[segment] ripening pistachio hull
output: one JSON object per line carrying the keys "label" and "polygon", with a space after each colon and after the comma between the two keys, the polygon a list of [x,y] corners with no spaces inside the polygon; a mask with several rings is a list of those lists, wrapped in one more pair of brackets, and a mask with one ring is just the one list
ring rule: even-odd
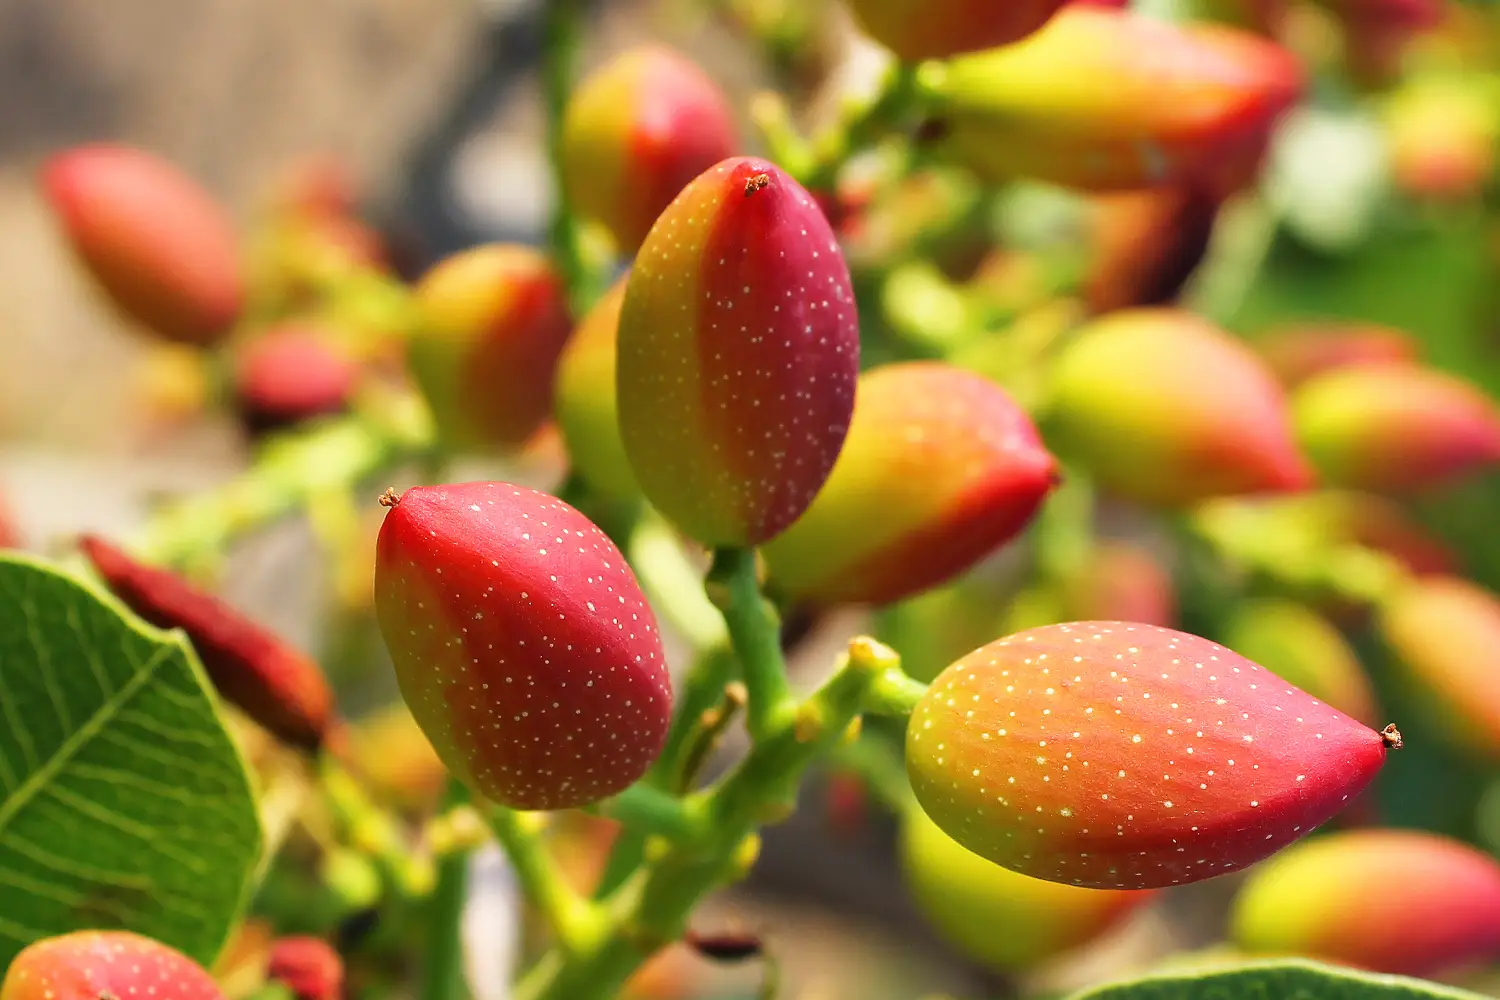
{"label": "ripening pistachio hull", "polygon": [[1169,629],[1121,622],[1074,622],[1031,629],[993,642],[958,661],[935,680],[910,717],[906,747],[908,771],[918,802],[948,835],[981,856],[1026,875],[1095,888],[1153,888],[1205,879],[1248,866],[1310,832],[1344,807],[1375,775],[1385,759],[1386,738],[1216,643]]}
{"label": "ripening pistachio hull", "polygon": [[422,279],[415,290],[422,321],[408,343],[409,364],[448,446],[477,451],[518,448],[537,432],[551,413],[556,365],[572,329],[562,283],[546,257],[536,250],[516,245],[487,245],[460,252],[439,262]]}
{"label": "ripening pistachio hull", "polygon": [[938,362],[912,362],[875,368],[861,377],[850,431],[831,476],[805,515],[763,549],[772,584],[788,596],[819,604],[857,603],[883,604],[914,594],[954,577],[1015,536],[1026,525],[1057,481],[1056,462],[1042,445],[1029,418],[1002,389],[979,375]]}
{"label": "ripening pistachio hull", "polygon": [[1098,938],[1152,898],[1153,892],[1088,889],[1025,876],[999,866],[971,852],[948,836],[917,807],[903,813],[901,853],[903,875],[918,907],[942,938],[985,966],[1003,972],[1024,971]]}
{"label": "ripening pistachio hull", "polygon": [[1500,458],[1500,411],[1480,389],[1456,376],[1407,364],[1369,364],[1329,372],[1302,385],[1291,399],[1298,437],[1326,484],[1383,493],[1404,494],[1440,486],[1494,465]]}
{"label": "ripening pistachio hull", "polygon": [[227,333],[239,316],[245,295],[237,238],[229,216],[205,190],[171,164],[148,153],[128,147],[103,144],[75,147],[49,159],[42,176],[44,195],[61,222],[71,246],[101,288],[122,313],[162,339],[201,346],[211,344]]}
{"label": "ripening pistachio hull", "polygon": [[56,936],[36,939],[15,956],[0,983],[0,1000],[98,1000],[112,998],[157,996],[164,1000],[224,1000],[224,995],[210,974],[188,956],[158,941],[124,930],[82,930]]}
{"label": "ripening pistachio hull", "polygon": [[1183,185],[1111,194],[1097,198],[1092,215],[1092,258],[1086,279],[1086,297],[1091,312],[1100,314],[1130,307],[1165,305],[1174,301],[1207,252],[1220,206],[1220,199]]}
{"label": "ripening pistachio hull", "polygon": [[865,32],[906,62],[944,58],[1013,43],[1038,31],[1067,0],[1019,0],[997,3],[992,0],[850,0],[849,8]]}
{"label": "ripening pistachio hull", "polygon": [[691,182],[661,215],[641,248],[628,280],[619,323],[617,384],[620,427],[626,451],[647,499],[688,534],[707,545],[754,545],[774,537],[805,511],[831,471],[848,430],[858,366],[858,319],[848,269],[825,217],[807,191],[778,167],[754,157],[721,162]]}
{"label": "ripening pistachio hull", "polygon": [[1131,500],[1165,506],[1183,505],[1222,495],[1293,490],[1308,485],[1310,471],[1296,450],[1283,392],[1263,362],[1245,344],[1196,316],[1167,308],[1115,312],[1084,327],[1057,356],[1043,426],[1050,444],[1088,469],[1101,485]]}
{"label": "ripening pistachio hull", "polygon": [[625,450],[619,427],[616,384],[617,335],[626,279],[622,279],[596,303],[570,337],[559,364],[554,395],[554,411],[572,467],[594,488],[616,499],[639,496],[639,487]]}
{"label": "ripening pistachio hull", "polygon": [[1323,373],[1370,363],[1415,363],[1418,359],[1418,346],[1413,338],[1403,331],[1373,324],[1318,323],[1282,327],[1258,339],[1256,347],[1286,387],[1294,388]]}
{"label": "ripening pistachio hull", "polygon": [[1254,173],[1274,121],[1296,100],[1303,83],[1294,57],[1274,44],[1249,33],[1215,25],[1176,25],[1129,11],[1075,5],[1063,8],[1044,28],[1017,44],[926,67],[922,84],[936,105],[935,131],[942,153],[991,180],[1028,177],[1087,190],[1122,190],[1186,182],[1224,194],[1236,188]]}
{"label": "ripening pistachio hull", "polygon": [[1225,645],[1331,706],[1368,725],[1376,723],[1377,711],[1373,689],[1367,674],[1345,638],[1333,624],[1313,610],[1290,600],[1269,598],[1243,602],[1233,614],[1223,633]]}
{"label": "ripening pistachio hull", "polygon": [[1412,197],[1435,199],[1467,199],[1480,194],[1495,170],[1495,144],[1500,138],[1500,119],[1495,115],[1492,92],[1468,77],[1453,79],[1437,76],[1406,81],[1387,98],[1383,116],[1391,154],[1391,169],[1397,186]]}
{"label": "ripening pistachio hull", "polygon": [[646,45],[623,53],[582,80],[569,102],[563,126],[562,155],[563,184],[576,209],[607,227],[623,252],[634,253],[658,216],[689,181],[734,152],[737,142],[733,111],[721,90],[695,63],[661,45]]}
{"label": "ripening pistachio hull", "polygon": [[1448,576],[1430,576],[1412,580],[1394,594],[1377,610],[1376,629],[1395,659],[1400,676],[1410,692],[1412,706],[1427,713],[1437,730],[1455,745],[1485,759],[1500,759],[1500,675],[1494,668],[1496,650],[1500,650],[1500,598],[1470,581]]}
{"label": "ripening pistachio hull", "polygon": [[1131,542],[1114,540],[1100,542],[1077,570],[1062,582],[1062,598],[1066,618],[1074,620],[1119,620],[1170,627],[1176,623],[1177,607],[1175,588],[1170,571],[1148,550]]}
{"label": "ripening pistachio hull", "polygon": [[1470,845],[1431,833],[1400,830],[1364,830],[1330,834],[1293,847],[1252,872],[1235,901],[1231,919],[1231,939],[1247,952],[1306,956],[1381,972],[1429,977],[1500,956],[1500,864]]}

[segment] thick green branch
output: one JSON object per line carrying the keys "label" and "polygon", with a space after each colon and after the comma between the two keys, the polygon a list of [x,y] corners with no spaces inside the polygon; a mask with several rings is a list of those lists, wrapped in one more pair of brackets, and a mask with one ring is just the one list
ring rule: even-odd
{"label": "thick green branch", "polygon": [[748,693],[747,724],[751,737],[763,740],[785,716],[794,703],[788,683],[785,663],[780,643],[780,625],[775,609],[762,595],[758,579],[755,554],[752,549],[723,548],[716,551],[708,577],[708,593],[723,614]]}
{"label": "thick green branch", "polygon": [[[469,851],[457,851],[443,858],[439,863],[436,887],[428,902],[427,943],[421,996],[426,1000],[463,1000],[466,994],[463,971],[462,918],[467,896]],[[467,792],[454,781],[450,786],[447,799],[450,806],[467,800]]]}

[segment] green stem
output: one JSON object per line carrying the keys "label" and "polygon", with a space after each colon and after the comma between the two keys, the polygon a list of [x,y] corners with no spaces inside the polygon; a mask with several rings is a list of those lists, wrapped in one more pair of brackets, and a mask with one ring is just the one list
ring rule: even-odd
{"label": "green stem", "polygon": [[581,897],[568,886],[552,861],[541,838],[537,814],[519,813],[503,806],[488,804],[483,808],[483,815],[509,859],[525,898],[540,912],[556,936],[560,949],[570,953],[584,946],[598,920],[595,906]]}
{"label": "green stem", "polygon": [[783,818],[794,805],[797,788],[806,766],[838,744],[882,675],[894,665],[894,654],[871,640],[855,639],[843,664],[823,686],[793,711],[781,714],[734,771],[717,785],[691,798],[706,818],[701,836],[674,846],[627,883],[609,901],[608,925],[593,946],[569,956],[546,955],[516,991],[517,1000],[600,1000],[617,995],[620,986],[648,955],[681,935],[692,908],[705,894],[744,871],[744,845],[752,843],[757,826]]}
{"label": "green stem", "polygon": [[877,677],[870,690],[864,710],[875,715],[906,717],[911,714],[919,700],[927,693],[928,685],[906,675],[897,665],[886,669]]}
{"label": "green stem", "polygon": [[810,161],[798,177],[805,186],[814,191],[832,189],[844,164],[853,156],[871,146],[886,132],[908,115],[918,99],[915,64],[898,63],[891,68],[875,97],[816,142]]}
{"label": "green stem", "polygon": [[678,798],[669,792],[641,781],[621,793],[592,807],[588,811],[598,815],[616,820],[633,830],[674,840],[686,839],[697,834],[700,818]]}
{"label": "green stem", "polygon": [[552,255],[560,273],[575,315],[582,315],[593,297],[592,281],[583,254],[579,226],[563,176],[564,122],[573,84],[578,51],[583,33],[580,0],[549,0],[545,5],[543,79],[549,161],[552,166],[554,201],[549,233]]}
{"label": "green stem", "polygon": [[[427,953],[421,995],[424,1000],[461,1000],[466,994],[463,969],[462,920],[468,886],[469,851],[457,851],[439,861],[436,887],[429,902]],[[447,799],[450,806],[466,800],[466,791],[454,781],[450,785]]]}
{"label": "green stem", "polygon": [[355,414],[312,426],[266,443],[253,466],[220,487],[163,508],[148,524],[134,547],[143,560],[162,565],[183,566],[224,550],[236,537],[302,508],[315,497],[339,490],[348,490],[405,459],[423,452],[430,444],[430,429],[423,413],[403,412],[399,407],[376,418],[370,414]]}
{"label": "green stem", "polygon": [[756,557],[752,549],[723,548],[716,550],[708,578],[709,595],[723,614],[748,693],[747,728],[755,740],[765,739],[793,705],[780,639],[779,621],[773,606],[762,595],[757,575]]}

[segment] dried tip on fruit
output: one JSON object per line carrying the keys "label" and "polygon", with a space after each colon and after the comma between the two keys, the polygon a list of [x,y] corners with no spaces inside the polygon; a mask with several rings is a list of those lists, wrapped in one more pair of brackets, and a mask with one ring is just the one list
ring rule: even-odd
{"label": "dried tip on fruit", "polygon": [[558,362],[572,328],[561,280],[546,255],[526,246],[494,244],[464,250],[437,263],[417,284],[416,296],[422,319],[407,344],[410,367],[446,444],[459,449],[486,451],[519,449],[536,434],[551,413],[553,388]]}
{"label": "dried tip on fruit", "polygon": [[147,152],[125,146],[100,144],[75,147],[51,157],[42,173],[43,194],[61,222],[72,248],[101,288],[123,314],[165,340],[208,346],[227,333],[239,316],[245,295],[235,232],[226,212],[194,181],[171,164]]}
{"label": "dried tip on fruit", "polygon": [[0,985],[0,1000],[99,1000],[154,996],[167,1000],[224,1000],[224,995],[209,973],[184,954],[164,944],[130,932],[87,930],[36,940],[19,953],[11,963]]}
{"label": "dried tip on fruit", "polygon": [[1030,876],[1095,888],[1151,888],[1197,881],[1244,868],[1309,833],[1339,811],[1371,781],[1386,759],[1386,738],[1215,642],[1168,629],[1123,622],[1074,622],[1027,629],[968,654],[937,677],[911,716],[907,734],[907,769],[918,803],[950,837],[989,860]]}
{"label": "dried tip on fruit", "polygon": [[332,946],[319,938],[307,936],[294,936],[277,939],[272,945],[266,974],[270,980],[285,984],[298,1000],[341,1000],[343,995],[344,969],[342,958]]}
{"label": "dried tip on fruit", "polygon": [[733,108],[719,87],[690,59],[662,45],[644,45],[621,54],[587,76],[574,91],[565,114],[561,158],[563,182],[574,205],[584,215],[601,222],[624,254],[634,254],[657,217],[691,179],[734,152],[738,144]]}
{"label": "dried tip on fruit", "polygon": [[1298,438],[1326,484],[1399,495],[1433,489],[1470,476],[1500,461],[1500,410],[1481,389],[1454,375],[1409,364],[1372,363],[1330,371],[1301,385],[1291,401]]}
{"label": "dried tip on fruit", "polygon": [[1284,385],[1290,390],[1325,372],[1372,363],[1416,363],[1419,358],[1419,346],[1410,334],[1397,329],[1370,324],[1319,322],[1281,327],[1259,338],[1255,346]]}
{"label": "dried tip on fruit", "polygon": [[684,942],[700,955],[716,962],[731,964],[759,957],[764,952],[764,942],[758,934],[745,929],[732,929],[713,932],[701,932],[689,929],[684,936]]}
{"label": "dried tip on fruit", "polygon": [[1161,506],[1182,506],[1223,495],[1300,490],[1310,484],[1311,470],[1296,448],[1285,397],[1271,372],[1246,344],[1197,316],[1170,308],[1119,311],[1085,325],[1061,351],[1052,370],[1043,428],[1062,455],[1084,465],[1101,486],[1131,500]]}
{"label": "dried tip on fruit", "polygon": [[1411,708],[1423,714],[1433,730],[1457,748],[1485,760],[1500,759],[1500,678],[1493,668],[1495,650],[1500,648],[1500,598],[1473,582],[1456,577],[1431,576],[1412,579],[1398,588],[1377,608],[1375,623],[1379,636],[1392,656],[1396,675]]}
{"label": "dried tip on fruit", "polygon": [[1031,519],[1057,481],[1057,467],[1025,412],[1000,387],[974,373],[937,362],[912,362],[876,368],[862,375],[849,433],[830,477],[804,516],[762,549],[773,585],[784,595],[815,604],[858,603],[885,604],[921,591],[956,576],[1017,535]]}
{"label": "dried tip on fruit", "polygon": [[849,7],[860,27],[875,40],[907,62],[943,58],[1008,45],[1037,32],[1067,0],[1019,0],[997,4],[991,0],[849,0]]}
{"label": "dried tip on fruit", "polygon": [[1390,749],[1403,749],[1404,743],[1401,734],[1394,723],[1388,725],[1381,730],[1381,735],[1386,745]]}
{"label": "dried tip on fruit", "polygon": [[353,396],[361,373],[357,364],[330,335],[310,327],[287,325],[264,331],[238,348],[234,362],[233,385],[236,405],[249,431],[258,433],[282,429],[314,418],[346,411]]}
{"label": "dried tip on fruit", "polygon": [[1017,44],[967,56],[924,70],[922,82],[937,109],[939,129],[930,138],[946,156],[992,180],[1028,177],[1087,190],[1108,191],[1186,184],[1223,197],[1254,176],[1276,119],[1297,100],[1304,83],[1296,58],[1275,44],[1250,33],[1216,25],[1170,23],[1135,12],[1074,4],[1065,7],[1039,31]]}
{"label": "dried tip on fruit", "polygon": [[388,487],[380,496],[378,501],[382,507],[393,508],[399,505],[400,499],[394,488]]}
{"label": "dried tip on fruit", "polygon": [[1236,898],[1231,916],[1231,939],[1246,952],[1306,956],[1381,972],[1418,976],[1437,976],[1491,960],[1500,953],[1500,863],[1474,847],[1436,834],[1407,830],[1373,829],[1329,834],[1292,847],[1253,870]]}
{"label": "dried tip on fruit", "polygon": [[79,539],[79,547],[116,597],[147,622],[161,628],[180,628],[187,636],[217,691],[263,728],[290,745],[307,750],[318,750],[334,717],[333,694],[317,662],[228,605],[171,572],[142,564],[100,537],[86,534]]}
{"label": "dried tip on fruit", "polygon": [[1103,936],[1153,898],[1154,892],[1080,888],[1026,876],[1000,866],[972,852],[947,835],[919,808],[911,807],[902,813],[900,856],[903,876],[920,911],[942,938],[981,964],[1000,972],[1026,971]]}
{"label": "dried tip on fruit", "polygon": [[[617,375],[619,422],[626,451],[646,498],[689,535],[710,546],[756,545],[776,536],[804,512],[826,480],[843,443],[852,410],[859,355],[858,319],[848,268],[827,221],[809,193],[781,169],[759,158],[736,158],[721,162],[692,181],[660,216],[642,246],[629,277],[619,322]],[[743,194],[762,174],[769,179],[752,198]]]}
{"label": "dried tip on fruit", "polygon": [[378,541],[375,588],[377,616],[406,704],[448,769],[482,795],[517,809],[559,809],[585,805],[618,793],[640,777],[659,754],[670,721],[672,695],[654,616],[623,555],[602,531],[576,510],[549,494],[505,483],[481,482],[409,489],[387,513]]}
{"label": "dried tip on fruit", "polygon": [[572,333],[560,361],[554,395],[554,414],[564,441],[571,467],[592,487],[610,498],[627,499],[639,496],[640,491],[620,434],[616,388],[618,328],[627,280],[623,277],[594,305]]}

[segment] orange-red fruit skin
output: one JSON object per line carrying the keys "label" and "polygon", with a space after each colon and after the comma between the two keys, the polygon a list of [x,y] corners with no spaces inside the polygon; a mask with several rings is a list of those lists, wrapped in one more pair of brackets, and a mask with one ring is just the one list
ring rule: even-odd
{"label": "orange-red fruit skin", "polygon": [[422,277],[415,291],[424,321],[408,342],[410,367],[448,445],[462,450],[518,449],[539,430],[551,413],[553,384],[558,363],[572,327],[562,281],[544,254],[525,246],[494,244],[468,249],[440,261]]}
{"label": "orange-red fruit skin", "polygon": [[235,400],[242,418],[251,431],[262,432],[285,427],[317,417],[341,412],[347,408],[360,376],[358,366],[335,342],[314,329],[285,324],[264,332],[238,350],[233,372]]}
{"label": "orange-red fruit skin", "polygon": [[224,1000],[224,995],[209,974],[184,954],[156,941],[130,932],[87,930],[35,941],[14,958],[0,986],[0,1000],[93,1000],[155,997],[161,1000]]}
{"label": "orange-red fruit skin", "polygon": [[194,181],[171,164],[151,154],[126,146],[100,144],[75,147],[53,156],[43,168],[42,183],[47,200],[59,218],[74,251],[120,311],[164,339],[196,345],[210,344],[228,331],[240,314],[245,295],[235,232],[226,212]]}
{"label": "orange-red fruit skin", "polygon": [[254,721],[290,745],[311,750],[320,747],[334,717],[333,694],[316,661],[223,602],[168,571],[142,564],[100,537],[87,535],[80,538],[80,548],[112,592],[145,621],[162,628],[180,628],[188,636],[215,688]]}
{"label": "orange-red fruit skin", "polygon": [[1246,867],[1306,834],[1331,817],[1369,783],[1384,762],[1386,747],[1380,735],[1217,644],[1171,629],[1121,622],[1073,622],[1030,629],[996,641],[959,660],[936,679],[911,716],[907,738],[908,771],[919,804],[950,836],[979,855],[1027,875],[1094,888],[1152,888],[1201,880]]}
{"label": "orange-red fruit skin", "polygon": [[1233,941],[1248,952],[1301,955],[1390,974],[1433,976],[1486,962],[1500,954],[1500,867],[1492,857],[1467,844],[1435,834],[1409,830],[1373,829],[1330,834],[1295,846],[1253,871],[1238,895],[1230,920]]}
{"label": "orange-red fruit skin", "polygon": [[646,236],[658,215],[694,177],[733,153],[738,142],[733,111],[723,92],[695,63],[667,47],[652,44],[625,52],[586,77],[573,93],[564,120],[562,156],[563,182],[578,211],[605,224],[623,251],[633,253]]}
{"label": "orange-red fruit skin", "polygon": [[1285,386],[1292,388],[1326,372],[1368,363],[1416,363],[1419,355],[1418,345],[1410,335],[1402,331],[1374,324],[1326,322],[1318,322],[1280,327],[1259,340],[1256,347]]}
{"label": "orange-red fruit skin", "polygon": [[639,778],[659,753],[669,723],[672,697],[655,618],[621,553],[600,530],[572,507],[545,493],[505,483],[482,482],[409,489],[391,507],[379,535],[376,566],[376,612],[405,702],[450,771],[486,797],[518,809],[559,809],[588,804],[623,790]]}
{"label": "orange-red fruit skin", "polygon": [[919,592],[954,577],[1015,536],[1028,523],[1058,479],[1057,463],[1044,447],[1028,416],[999,386],[973,373],[938,362],[909,362],[875,368],[861,377],[850,431],[831,476],[805,515],[763,549],[771,577],[787,595],[821,604],[853,603],[885,604]]}
{"label": "orange-red fruit skin", "polygon": [[868,34],[902,59],[912,62],[928,59],[938,59],[1008,44],[1023,38],[1041,28],[1067,0],[1018,0],[998,3],[993,0],[850,0],[849,6],[857,21]]}
{"label": "orange-red fruit skin", "polygon": [[267,979],[285,984],[298,1000],[341,1000],[343,995],[344,969],[342,958],[332,946],[319,938],[307,936],[293,936],[278,939],[272,944],[267,967]]}
{"label": "orange-red fruit skin", "polygon": [[809,193],[781,169],[763,159],[744,157],[724,161],[694,179],[659,217],[638,254],[628,280],[618,331],[617,385],[620,428],[625,448],[646,498],[688,534],[707,545],[755,545],[774,537],[804,512],[826,480],[842,446],[852,412],[859,354],[858,318],[848,269],[828,222]]}

